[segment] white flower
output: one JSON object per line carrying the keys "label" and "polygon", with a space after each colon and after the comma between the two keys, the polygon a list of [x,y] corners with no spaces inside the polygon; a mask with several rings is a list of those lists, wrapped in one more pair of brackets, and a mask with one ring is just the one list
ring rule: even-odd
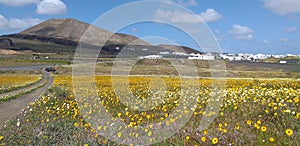
{"label": "white flower", "polygon": [[18,128],[20,126],[20,122],[18,118],[17,121],[18,119],[17,126]]}

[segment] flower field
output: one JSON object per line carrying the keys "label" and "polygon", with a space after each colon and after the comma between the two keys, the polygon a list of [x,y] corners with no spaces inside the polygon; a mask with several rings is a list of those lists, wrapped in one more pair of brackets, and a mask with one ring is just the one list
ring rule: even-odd
{"label": "flower field", "polygon": [[3,93],[9,92],[14,90],[22,88],[30,85],[40,80],[41,78],[41,76],[39,75],[2,75],[4,74],[0,75],[0,94]]}
{"label": "flower field", "polygon": [[[159,142],[158,145],[275,145],[300,145],[300,108],[299,104],[300,92],[300,80],[288,79],[226,79],[225,89],[218,91],[223,98],[213,98],[214,87],[211,79],[194,79],[196,90],[192,88],[186,88],[181,86],[182,82],[179,78],[165,78],[153,81],[153,77],[129,77],[129,90],[136,98],[132,104],[130,99],[122,100],[121,93],[117,94],[113,81],[110,76],[95,76],[96,90],[92,90],[90,83],[84,79],[80,80],[84,88],[72,92],[72,76],[56,76],[54,86],[40,99],[30,105],[17,119],[9,121],[0,131],[0,144],[7,145],[41,145],[96,145],[103,144],[116,145],[123,143],[130,145]],[[206,109],[210,103],[220,103],[218,113]],[[199,127],[204,118],[215,117],[208,127]],[[149,107],[149,110],[142,111],[127,107],[133,106]],[[159,132],[158,127],[166,127],[165,132]],[[160,86],[159,81],[164,81],[164,87]],[[186,119],[184,125],[179,124]],[[81,95],[80,99],[75,95]],[[184,88],[185,92],[180,91]],[[123,91],[123,88],[117,90]],[[174,134],[166,135],[173,132]]]}

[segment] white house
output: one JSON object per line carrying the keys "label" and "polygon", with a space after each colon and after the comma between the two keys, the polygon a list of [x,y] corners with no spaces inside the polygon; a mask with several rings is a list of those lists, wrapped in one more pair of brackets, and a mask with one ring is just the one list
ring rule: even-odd
{"label": "white house", "polygon": [[163,52],[161,52],[158,54],[165,55],[169,55],[171,53],[167,51]]}
{"label": "white house", "polygon": [[204,55],[200,54],[190,54],[190,57],[189,55],[188,59],[193,60],[215,60],[215,56],[207,54],[202,54]]}
{"label": "white house", "polygon": [[147,56],[143,56],[137,57],[140,59],[159,59],[164,58],[160,55],[149,55]]}
{"label": "white house", "polygon": [[184,56],[188,56],[189,54],[182,52],[172,52],[173,55]]}
{"label": "white house", "polygon": [[283,60],[278,63],[282,64],[286,64],[288,62],[285,60]]}
{"label": "white house", "polygon": [[274,58],[278,59],[286,57],[283,55],[274,55]]}
{"label": "white house", "polygon": [[267,56],[263,54],[257,54],[253,56],[253,59],[258,60],[267,59]]}

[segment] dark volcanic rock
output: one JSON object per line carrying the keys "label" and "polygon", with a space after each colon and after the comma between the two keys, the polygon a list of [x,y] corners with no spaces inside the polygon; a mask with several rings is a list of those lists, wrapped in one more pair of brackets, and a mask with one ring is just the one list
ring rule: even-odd
{"label": "dark volcanic rock", "polygon": [[5,38],[1,39],[0,37],[0,48],[11,48],[13,45],[13,41],[10,39]]}
{"label": "dark volcanic rock", "polygon": [[46,43],[53,43],[61,45],[76,46],[78,45],[78,42],[70,40],[59,38],[55,38],[43,36],[32,35],[20,34],[13,34],[9,35],[5,35],[2,37],[12,38],[16,38],[20,39],[29,40],[38,41]]}

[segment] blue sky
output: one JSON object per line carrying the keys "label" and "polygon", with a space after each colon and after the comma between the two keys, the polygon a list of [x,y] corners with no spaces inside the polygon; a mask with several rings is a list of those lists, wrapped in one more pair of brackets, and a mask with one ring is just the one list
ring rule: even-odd
{"label": "blue sky", "polygon": [[[193,17],[200,17],[206,22],[208,26],[215,35],[223,51],[223,52],[244,53],[285,54],[300,54],[300,0],[228,0],[224,1],[214,0],[168,0],[189,9],[194,13]],[[0,0],[0,34],[6,34],[18,32],[50,18],[74,18],[84,22],[90,23],[94,22],[97,18],[113,8],[126,3],[135,2],[129,0],[104,2],[100,0],[79,1],[63,0]],[[152,23],[142,23],[129,26],[119,31],[121,32],[134,35],[141,38],[152,36],[159,36],[164,37],[178,44],[184,45],[196,48],[200,50],[189,38],[175,31],[168,26]],[[165,19],[180,19],[180,21],[188,21],[189,16],[185,17],[185,13],[167,13],[164,9],[160,9],[159,15]]]}

